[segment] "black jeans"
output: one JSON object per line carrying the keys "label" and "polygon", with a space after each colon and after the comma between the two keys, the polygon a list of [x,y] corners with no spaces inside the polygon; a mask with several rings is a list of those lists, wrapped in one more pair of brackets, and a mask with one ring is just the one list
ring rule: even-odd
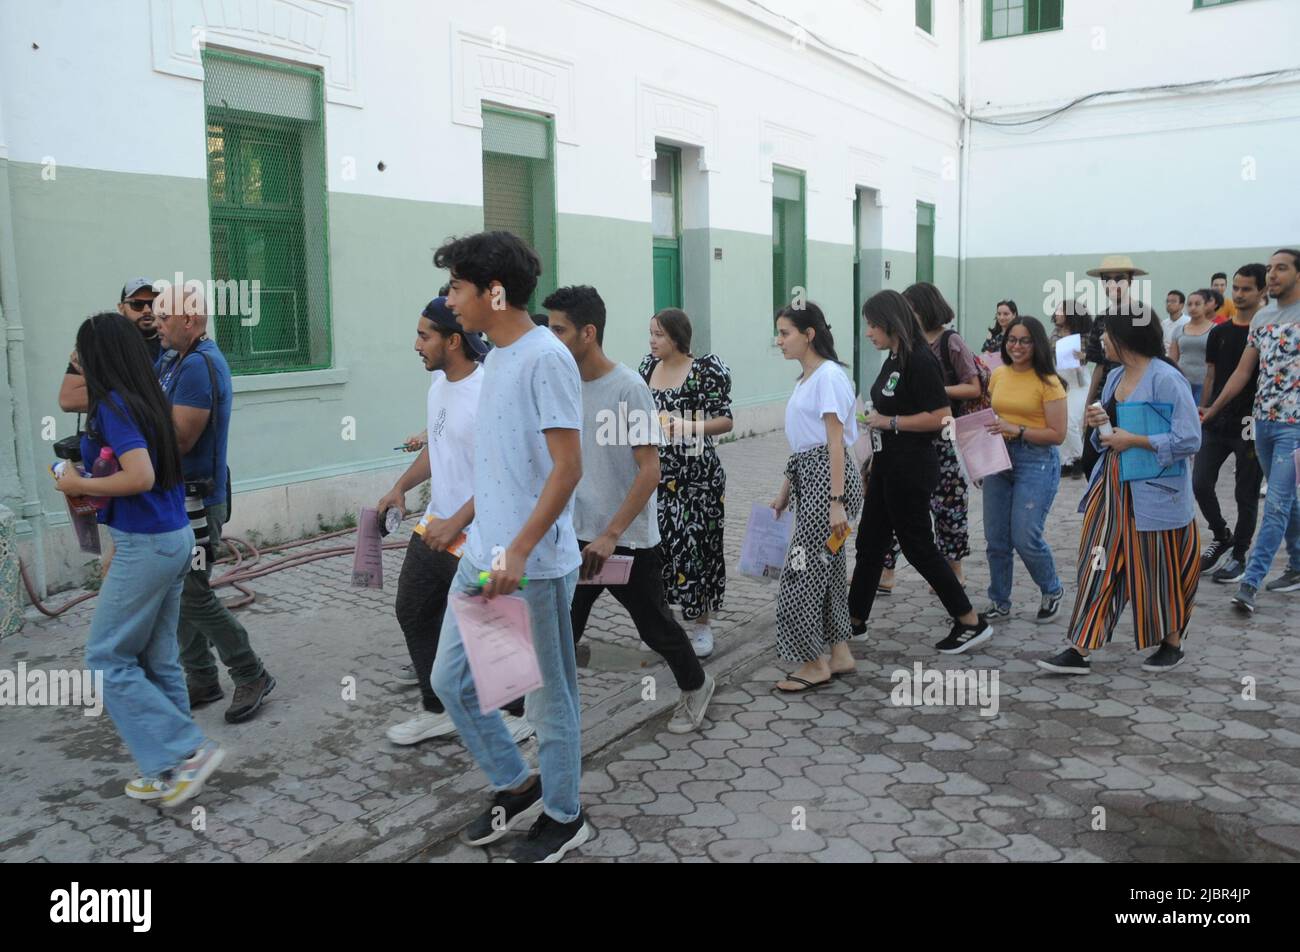
{"label": "black jeans", "polygon": [[[431,672],[435,660],[450,587],[459,565],[459,559],[445,551],[430,549],[419,534],[412,533],[399,577],[395,606],[396,617],[404,635],[418,681],[425,710],[442,714],[445,707],[431,688]],[[522,697],[503,708],[516,716],[523,716],[524,705]]]}
{"label": "black jeans", "polygon": [[[634,556],[628,583],[609,587],[609,591],[629,613],[643,642],[662,657],[668,665],[680,690],[693,692],[704,684],[704,672],[689,638],[673,616],[666,603],[663,591],[660,557],[656,548],[640,549],[617,547],[614,554]],[[606,586],[580,583],[576,588],[571,610],[571,620],[575,644],[580,640],[593,605]],[[585,547],[589,542],[579,540],[579,549]]]}
{"label": "black jeans", "polygon": [[849,593],[850,615],[862,623],[869,619],[892,538],[896,537],[903,554],[910,563],[936,591],[947,612],[956,619],[973,609],[964,589],[936,545],[931,520],[930,497],[938,483],[939,469],[937,454],[930,446],[927,452],[907,453],[891,463],[878,456],[869,478],[856,543],[857,558]]}
{"label": "black jeans", "polygon": [[1237,506],[1236,526],[1232,536],[1232,558],[1245,562],[1255,530],[1259,505],[1259,492],[1263,475],[1253,441],[1244,439],[1237,424],[1225,426],[1228,421],[1216,420],[1203,429],[1201,446],[1194,459],[1193,484],[1195,497],[1215,539],[1222,539],[1229,534],[1217,497],[1216,488],[1220,469],[1229,456],[1235,456],[1235,498]]}

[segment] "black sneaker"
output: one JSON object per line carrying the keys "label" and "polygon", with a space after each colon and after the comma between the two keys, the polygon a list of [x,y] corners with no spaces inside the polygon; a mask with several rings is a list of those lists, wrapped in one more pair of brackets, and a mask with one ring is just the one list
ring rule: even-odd
{"label": "black sneaker", "polygon": [[273,691],[276,685],[276,679],[265,670],[258,678],[246,684],[237,686],[230,707],[225,714],[225,720],[230,723],[238,723],[252,718],[260,708],[268,695]]}
{"label": "black sneaker", "polygon": [[1162,642],[1159,648],[1152,654],[1148,656],[1142,666],[1144,671],[1153,672],[1162,672],[1172,669],[1182,662],[1184,658],[1184,653],[1180,648],[1172,646],[1166,642]]}
{"label": "black sneaker", "polygon": [[1221,560],[1232,551],[1232,538],[1228,536],[1214,539],[1201,555],[1200,570],[1202,574],[1212,571],[1217,568]]}
{"label": "black sneaker", "polygon": [[1253,615],[1256,609],[1256,588],[1244,582],[1239,585],[1238,592],[1232,600],[1233,607],[1245,615]]}
{"label": "black sneaker", "polygon": [[555,863],[560,861],[566,853],[578,847],[591,837],[591,830],[582,814],[569,823],[560,823],[543,813],[531,827],[525,840],[516,846],[508,861],[514,863]]}
{"label": "black sneaker", "polygon": [[945,654],[960,654],[992,638],[993,630],[986,615],[979,614],[975,625],[965,625],[956,620],[947,638],[935,645],[936,650]]}
{"label": "black sneaker", "polygon": [[191,682],[187,686],[190,709],[193,710],[224,698],[224,693],[218,681],[208,685],[197,685]]}
{"label": "black sneaker", "polygon": [[1282,575],[1272,581],[1265,584],[1265,590],[1282,593],[1300,590],[1300,570],[1288,568]]}
{"label": "black sneaker", "polygon": [[461,842],[471,846],[485,846],[503,837],[511,830],[522,826],[536,819],[542,812],[542,786],[539,778],[531,787],[521,793],[516,794],[501,790],[494,795],[491,806],[462,830],[459,835]]}
{"label": "black sneaker", "polygon": [[1064,593],[1063,590],[1053,595],[1044,595],[1041,600],[1040,607],[1036,617],[1036,621],[1041,624],[1046,622],[1056,617],[1059,612]]}
{"label": "black sneaker", "polygon": [[984,617],[990,620],[1009,617],[1011,614],[1011,608],[1009,605],[1005,607],[1000,607],[995,604],[990,602],[983,612]]}
{"label": "black sneaker", "polygon": [[1049,672],[1060,674],[1086,675],[1091,672],[1090,660],[1072,648],[1067,648],[1059,654],[1049,659],[1037,661],[1038,667]]}
{"label": "black sneaker", "polygon": [[1226,584],[1240,582],[1244,576],[1245,570],[1244,559],[1239,558],[1234,554],[1227,559],[1211,576],[1213,582]]}

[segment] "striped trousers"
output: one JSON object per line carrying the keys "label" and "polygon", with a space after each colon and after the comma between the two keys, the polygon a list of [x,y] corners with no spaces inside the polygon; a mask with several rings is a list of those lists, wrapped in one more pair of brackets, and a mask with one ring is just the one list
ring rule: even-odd
{"label": "striped trousers", "polygon": [[1185,636],[1200,578],[1199,536],[1195,521],[1180,529],[1145,532],[1137,530],[1130,491],[1119,475],[1119,455],[1109,451],[1102,461],[1103,473],[1085,497],[1083,527],[1079,545],[1077,594],[1068,634],[1074,644],[1090,651],[1108,644],[1126,603],[1131,603],[1137,649],[1155,647],[1169,635]]}

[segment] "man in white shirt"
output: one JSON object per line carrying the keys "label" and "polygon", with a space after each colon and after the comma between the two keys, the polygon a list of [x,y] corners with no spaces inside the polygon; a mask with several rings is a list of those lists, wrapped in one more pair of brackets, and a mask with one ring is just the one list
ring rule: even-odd
{"label": "man in white shirt", "polygon": [[[455,726],[430,683],[451,582],[456,573],[465,529],[473,519],[472,478],[479,398],[484,376],[481,362],[488,346],[480,334],[466,333],[441,296],[428,303],[418,320],[415,350],[432,377],[427,398],[427,442],[391,490],[376,505],[381,524],[387,511],[394,508],[406,515],[405,493],[430,480],[429,505],[410,539],[398,583],[395,610],[409,649],[414,676],[422,694],[422,709],[414,718],[388,728],[387,738],[403,747],[455,732]],[[532,735],[533,729],[523,717],[523,702],[520,698],[507,707],[506,721],[517,743]]]}
{"label": "man in white shirt", "polygon": [[1186,300],[1185,294],[1179,290],[1172,290],[1167,294],[1166,303],[1167,318],[1161,320],[1166,353],[1168,350],[1175,330],[1189,322],[1190,318],[1184,311]]}

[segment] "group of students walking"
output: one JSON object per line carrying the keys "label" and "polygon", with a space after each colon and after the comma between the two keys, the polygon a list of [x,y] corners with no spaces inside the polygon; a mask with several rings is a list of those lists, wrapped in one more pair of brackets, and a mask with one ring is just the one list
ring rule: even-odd
{"label": "group of students walking", "polygon": [[[603,588],[627,608],[643,642],[666,660],[681,693],[667,729],[686,734],[702,725],[716,684],[699,661],[714,649],[709,620],[724,604],[725,474],[712,440],[731,429],[730,372],[715,355],[693,356],[688,316],[671,308],[650,320],[650,354],[634,372],[604,354],[605,306],[594,287],[563,287],[545,299],[545,327],[526,310],[542,270],[536,253],[512,233],[490,232],[448,241],[433,259],[452,279],[417,319],[415,349],[430,376],[423,447],[377,509],[406,511],[406,493],[429,480],[430,500],[410,539],[398,584],[396,612],[421,692],[421,711],[387,733],[401,746],[456,733],[490,779],[493,798],[460,838],[484,846],[525,825],[514,860],[555,862],[591,836],[579,800],[581,738],[576,649]],[[794,532],[777,593],[777,652],[794,669],[774,687],[788,694],[814,690],[855,670],[849,640],[866,631],[898,551],[926,579],[953,622],[936,650],[959,655],[989,641],[995,619],[1009,616],[1016,554],[1039,589],[1038,622],[1056,619],[1066,594],[1043,531],[1062,478],[1060,447],[1071,439],[1071,393],[1082,381],[1060,375],[1044,323],[1000,303],[992,374],[950,326],[955,315],[936,287],[925,283],[873,295],[862,307],[866,338],[886,355],[861,418],[824,312],[812,302],[781,309],[776,318],[777,346],[800,370],[785,412],[790,454],[772,509],[794,511]],[[1300,253],[1283,249],[1270,260],[1265,279],[1274,304],[1261,312],[1259,271],[1243,267],[1234,322],[1207,342],[1207,373],[1199,404],[1183,371],[1166,357],[1163,325],[1130,294],[1132,262],[1107,260],[1099,270],[1109,304],[1089,330],[1085,355],[1097,363],[1078,430],[1096,458],[1083,499],[1076,593],[1065,650],[1038,663],[1051,673],[1084,674],[1130,604],[1146,670],[1165,671],[1179,664],[1202,569],[1188,461],[1198,452],[1198,499],[1227,455],[1248,453],[1230,424],[1247,409],[1260,468],[1270,478],[1264,516],[1234,603],[1246,611],[1283,540],[1291,562],[1273,591],[1300,589],[1300,528],[1293,453],[1300,447]],[[188,494],[216,512],[200,526],[215,543],[230,497],[220,490],[229,417],[229,371],[213,344],[203,363],[212,380],[205,396],[183,399],[172,378],[196,379],[206,317],[159,300],[162,346],[152,362],[142,329],[120,314],[98,314],[81,325],[75,357],[90,414],[83,458],[111,444],[122,471],[93,481],[68,471],[58,485],[71,496],[93,491],[114,501],[104,517],[118,546],[91,628],[87,657],[106,672],[108,710],[146,775],[127,787],[129,795],[179,804],[197,793],[223,756],[189,716],[199,682],[185,685],[177,655],[182,591],[198,564]],[[451,598],[518,596],[525,604],[543,685],[499,711],[483,712]],[[966,591],[962,562],[970,555],[967,484],[951,431],[954,418],[992,406],[990,433],[1006,441],[1011,466],[981,484],[989,579],[987,607],[977,612]],[[228,666],[238,663],[255,711],[275,683],[255,655],[212,637]],[[1121,425],[1134,404],[1166,412],[1168,426],[1143,434]],[[219,421],[219,447],[200,480],[195,446]],[[1055,317],[1057,337],[1081,332],[1082,309],[1066,304]],[[1146,449],[1158,471],[1132,479],[1124,454]],[[603,574],[616,555],[630,561],[626,582],[606,583]],[[539,774],[532,774],[517,745],[537,734]],[[854,454],[862,427],[875,448],[864,467]],[[191,674],[216,673],[205,640]],[[856,563],[850,578],[844,542],[856,521]],[[1225,522],[1206,511],[1217,543],[1228,545]],[[1235,548],[1253,515],[1239,504]]]}

